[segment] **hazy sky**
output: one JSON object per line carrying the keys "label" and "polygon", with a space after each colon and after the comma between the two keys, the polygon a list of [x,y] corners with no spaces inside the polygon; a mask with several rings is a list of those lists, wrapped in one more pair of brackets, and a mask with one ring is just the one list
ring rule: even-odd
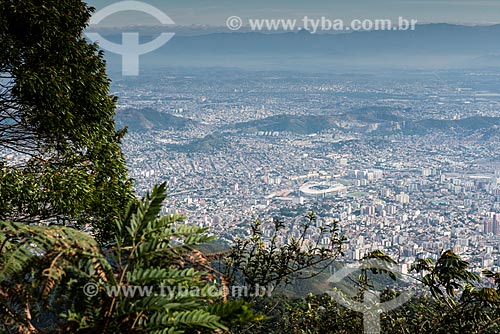
{"label": "hazy sky", "polygon": [[[182,26],[201,25],[224,26],[227,18],[234,15],[240,16],[244,19],[253,18],[301,18],[305,16],[316,17],[325,16],[332,19],[342,19],[347,20],[368,18],[373,19],[394,19],[400,16],[417,19],[421,23],[442,23],[489,24],[500,23],[500,0],[353,0],[219,0],[146,0],[142,2],[156,6],[172,18],[177,24]],[[152,25],[156,23],[155,19],[145,14],[126,12],[109,16],[102,24],[108,26],[119,26],[139,24],[145,24]],[[110,0],[91,0],[87,2],[98,9],[120,1]]]}

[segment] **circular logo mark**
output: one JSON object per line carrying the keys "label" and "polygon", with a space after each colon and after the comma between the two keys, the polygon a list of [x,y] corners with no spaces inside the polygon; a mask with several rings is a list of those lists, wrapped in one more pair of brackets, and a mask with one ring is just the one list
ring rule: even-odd
{"label": "circular logo mark", "polygon": [[[122,75],[139,75],[139,56],[145,54],[152,52],[158,49],[168,42],[176,33],[161,33],[159,37],[154,40],[144,44],[139,44],[139,32],[133,32],[122,33],[122,44],[117,44],[105,39],[98,33],[87,32],[86,36],[94,42],[98,42],[102,48],[111,52],[122,56]],[[98,24],[103,20],[110,15],[124,11],[139,11],[150,15],[157,19],[163,25],[172,25],[176,23],[166,14],[159,9],[149,4],[137,1],[121,1],[108,6],[102,9],[93,15],[90,21],[90,25],[94,25]]]}

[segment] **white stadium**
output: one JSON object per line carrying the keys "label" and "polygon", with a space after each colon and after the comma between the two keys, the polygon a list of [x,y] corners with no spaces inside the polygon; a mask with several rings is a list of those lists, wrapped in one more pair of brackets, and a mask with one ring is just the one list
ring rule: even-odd
{"label": "white stadium", "polygon": [[300,192],[305,196],[314,197],[325,197],[334,196],[346,190],[347,187],[339,183],[329,181],[331,182],[309,182],[303,185],[299,188]]}

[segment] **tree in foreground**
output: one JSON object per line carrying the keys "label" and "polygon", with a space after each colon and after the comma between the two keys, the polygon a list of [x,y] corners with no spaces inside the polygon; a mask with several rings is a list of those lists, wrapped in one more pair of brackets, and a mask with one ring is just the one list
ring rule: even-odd
{"label": "tree in foreground", "polygon": [[127,177],[127,172],[120,144],[124,132],[115,130],[114,116],[116,99],[108,94],[110,82],[106,74],[103,55],[96,45],[89,44],[82,34],[93,10],[80,0],[13,0],[0,2],[0,101],[0,149],[3,154],[0,160],[0,219],[22,222],[48,222],[61,225],[90,224],[96,233],[107,239],[107,228],[126,206],[132,195],[131,181]]}
{"label": "tree in foreground", "polygon": [[[394,310],[380,314],[382,333],[401,334],[495,334],[500,333],[500,274],[485,269],[482,277],[470,270],[469,264],[450,250],[442,253],[438,260],[418,259],[411,269],[416,272],[420,284],[403,285],[398,289],[386,288],[381,291],[380,298],[382,303],[395,299],[400,293],[409,289],[415,293],[413,298]],[[310,295],[294,298],[285,296],[265,298],[256,301],[254,309],[258,312],[265,312],[269,317],[258,325],[249,327],[246,334],[321,334],[325,333],[354,334],[363,332],[363,314],[350,310],[325,293],[320,295]],[[358,277],[354,275],[347,280],[348,285],[358,291],[351,298],[358,302],[363,302],[363,291],[374,286],[384,286],[389,282],[398,279],[389,271],[377,269],[373,270],[361,270]],[[381,251],[374,251],[364,258],[375,259],[390,265],[395,262]]]}
{"label": "tree in foreground", "polygon": [[71,228],[56,226],[29,226],[17,223],[1,223],[0,228],[0,301],[0,332],[36,333],[214,333],[226,331],[235,324],[248,322],[257,319],[244,301],[222,302],[223,289],[217,281],[207,260],[194,247],[212,240],[203,228],[188,226],[182,223],[183,217],[176,215],[159,216],[162,202],[165,198],[165,185],[156,188],[139,203],[132,201],[123,217],[115,221],[114,242],[102,249],[91,236]]}
{"label": "tree in foreground", "polygon": [[[250,295],[258,294],[257,288],[261,287],[269,289],[273,289],[280,286],[285,287],[294,280],[312,278],[321,273],[333,263],[342,253],[342,247],[346,239],[339,231],[339,224],[336,220],[330,225],[319,228],[319,233],[314,236],[310,232],[315,226],[317,219],[316,215],[311,212],[307,214],[306,221],[299,226],[297,236],[287,240],[285,222],[275,221],[272,224],[270,237],[264,237],[263,223],[256,221],[251,225],[251,235],[247,238],[238,238],[228,253],[224,256],[220,266],[229,286],[244,286]],[[327,244],[321,244],[323,240],[328,240]]]}
{"label": "tree in foreground", "polygon": [[[230,324],[254,317],[244,302],[220,303],[221,294],[213,276],[207,272],[208,262],[193,247],[210,240],[203,229],[184,225],[180,216],[159,216],[161,203],[165,198],[165,186],[157,188],[139,203],[134,198],[120,146],[124,131],[115,131],[114,115],[116,99],[109,95],[109,80],[106,75],[102,52],[84,39],[83,32],[93,10],[80,0],[14,0],[0,2],[0,146],[2,157],[0,161],[0,294],[0,332],[20,333],[195,333],[225,331]],[[78,228],[88,223],[93,233],[89,236]]]}

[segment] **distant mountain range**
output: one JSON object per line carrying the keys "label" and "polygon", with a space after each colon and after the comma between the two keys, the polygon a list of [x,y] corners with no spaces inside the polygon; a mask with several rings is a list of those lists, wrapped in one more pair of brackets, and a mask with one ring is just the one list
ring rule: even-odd
{"label": "distant mountain range", "polygon": [[[372,135],[381,135],[396,131],[405,134],[424,134],[431,131],[453,131],[466,134],[481,130],[483,140],[489,140],[500,137],[500,117],[475,116],[456,120],[427,119],[419,120],[413,120],[403,117],[400,111],[386,107],[374,106],[355,109],[340,115],[276,115],[261,119],[222,126],[212,134],[192,140],[190,143],[182,145],[169,145],[171,150],[183,152],[207,152],[224,149],[229,143],[227,131],[233,132],[236,130],[241,133],[274,132],[286,132],[301,135],[313,134],[328,130],[363,132],[368,131]],[[128,126],[130,131],[141,132],[152,130],[176,130],[180,131],[200,125],[193,120],[175,116],[164,112],[159,112],[148,108],[143,110],[133,109],[128,109],[117,113],[116,119],[118,127]],[[348,127],[344,127],[347,123]]]}
{"label": "distant mountain range", "polygon": [[470,60],[465,64],[467,67],[474,68],[474,67],[479,68],[490,68],[488,67],[500,68],[500,54],[496,55],[491,55],[481,56]]}
{"label": "distant mountain range", "polygon": [[[349,131],[338,127],[334,124],[345,118],[337,116],[311,116],[279,115],[249,122],[240,123],[228,127],[233,129],[236,128],[245,133],[254,133],[258,131],[272,132],[277,131],[289,132],[296,134],[309,134],[318,133],[325,130],[332,129],[339,131]],[[418,121],[404,121],[396,122],[402,127],[397,130],[391,131],[399,131],[404,134],[410,134],[414,135],[423,134],[430,132],[455,130],[454,133],[462,133],[466,135],[472,131],[480,130],[484,132],[482,139],[487,141],[500,137],[500,117],[488,117],[477,116],[456,120],[445,120],[429,119]],[[169,145],[172,150],[189,153],[190,152],[210,152],[223,149],[227,147],[230,139],[223,133],[216,133],[202,138],[196,139],[190,143],[185,145]],[[391,125],[389,126],[382,126],[377,130],[370,132],[373,135],[382,135],[387,133],[388,129],[393,128],[394,121],[387,121],[386,115],[379,119],[371,118],[371,121],[365,122],[367,130],[369,124]],[[355,113],[350,116],[351,120],[355,120],[360,121],[365,119],[361,113]],[[364,127],[358,127],[355,131],[359,131]]]}
{"label": "distant mountain range", "polygon": [[[359,131],[375,124],[382,125],[378,128],[378,132],[391,130],[389,129],[397,129],[407,133],[417,134],[429,131],[442,131],[451,129],[455,129],[465,131],[473,131],[478,130],[493,131],[492,136],[500,125],[500,117],[493,117],[477,116],[455,120],[426,119],[417,121],[405,118],[399,114],[399,112],[388,107],[377,107],[366,107],[353,110],[341,115],[304,116],[286,115],[273,116],[257,120],[235,124],[234,128],[238,129],[244,132],[252,132],[263,131],[268,132],[281,131],[299,134],[307,134],[318,133],[325,130],[331,129],[344,130],[337,124],[356,123],[355,131]],[[375,129],[374,134],[378,133]]]}
{"label": "distant mountain range", "polygon": [[160,112],[156,110],[148,108],[142,109],[134,109],[131,108],[117,111],[116,118],[116,123],[117,127],[122,128],[126,126],[132,131],[139,131],[137,132],[153,130],[182,130],[196,125],[198,123],[190,119],[175,116],[165,112]]}
{"label": "distant mountain range", "polygon": [[276,131],[281,132],[289,132],[299,134],[307,134],[319,132],[336,127],[335,124],[336,119],[328,116],[305,116],[283,115],[277,115],[258,120],[235,124],[236,129],[244,130],[244,132],[255,132],[259,131],[272,132]]}
{"label": "distant mountain range", "polygon": [[220,33],[197,36],[179,36],[175,38],[164,47],[165,53],[176,53],[186,55],[186,52],[197,52],[205,54],[283,54],[321,54],[330,56],[341,55],[353,55],[364,56],[374,54],[407,54],[418,55],[439,54],[443,55],[454,54],[466,54],[471,55],[500,53],[500,25],[488,26],[466,26],[443,24],[418,25],[415,31],[370,31],[339,34],[313,34],[306,32],[288,32],[280,34],[267,34],[258,32],[240,33]]}
{"label": "distant mountain range", "polygon": [[[302,70],[351,68],[357,66],[414,68],[437,67],[486,67],[499,65],[500,45],[500,25],[486,26],[467,26],[444,24],[418,25],[415,31],[371,31],[334,34],[312,34],[308,32],[263,33],[259,32],[235,33],[217,33],[194,36],[177,35],[161,49],[141,57],[142,61],[141,66],[145,69],[153,69],[177,66],[216,66],[284,69],[297,69],[297,63]],[[142,43],[154,39],[160,31],[155,29],[142,32]],[[109,40],[121,41],[121,33],[107,30],[101,33]],[[113,68],[120,64],[120,57],[108,53]]]}

